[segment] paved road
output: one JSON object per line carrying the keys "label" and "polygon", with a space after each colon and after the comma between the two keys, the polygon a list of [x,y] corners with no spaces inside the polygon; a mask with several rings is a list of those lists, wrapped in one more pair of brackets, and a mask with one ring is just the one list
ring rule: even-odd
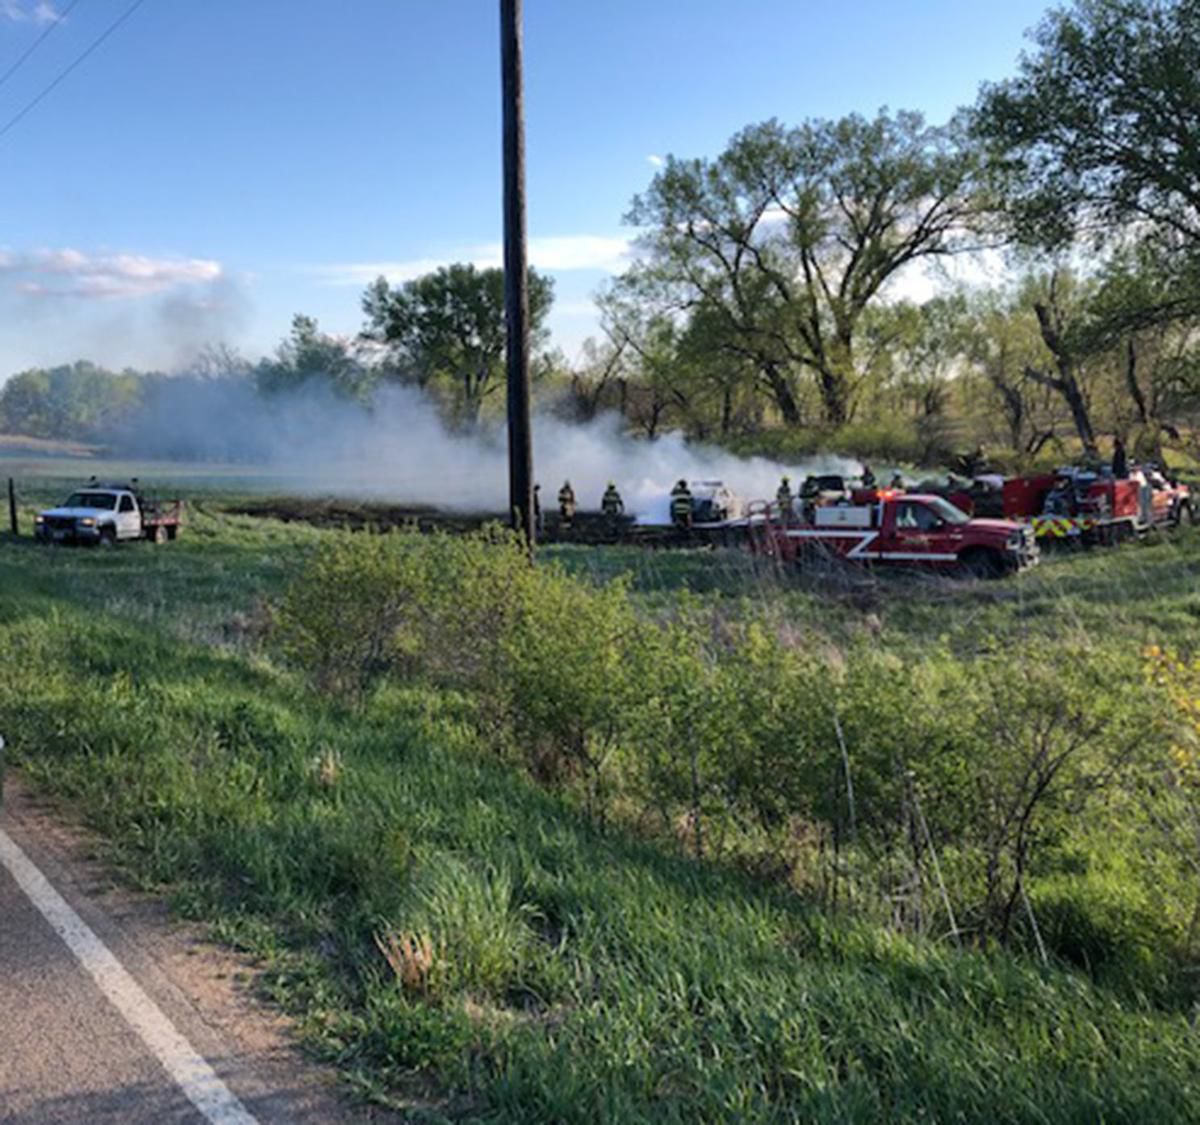
{"label": "paved road", "polygon": [[381,1113],[351,1106],[331,1085],[330,1076],[303,1060],[281,1031],[279,1018],[255,1012],[252,998],[233,995],[226,955],[185,938],[161,913],[111,884],[100,865],[88,860],[87,841],[19,788],[10,788],[0,820],[0,1123],[87,1125],[244,1125],[290,1122],[383,1121]]}

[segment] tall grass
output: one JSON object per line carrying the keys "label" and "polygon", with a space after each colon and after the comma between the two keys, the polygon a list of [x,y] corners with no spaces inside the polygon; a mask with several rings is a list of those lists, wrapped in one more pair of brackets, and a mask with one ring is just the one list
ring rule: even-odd
{"label": "tall grass", "polygon": [[[481,751],[477,709],[461,666],[419,676],[403,661],[355,700],[324,699],[272,654],[259,631],[229,625],[281,594],[328,536],[213,517],[171,548],[38,553],[24,546],[0,545],[0,724],[28,775],[73,802],[106,834],[127,871],[262,957],[267,988],[299,1018],[313,1048],[338,1062],[366,1092],[446,1118],[527,1121],[1185,1121],[1199,1118],[1200,1068],[1184,993],[1154,991],[1091,970],[1113,947],[1160,956],[1153,918],[1174,929],[1146,878],[1157,861],[1168,895],[1178,877],[1162,855],[1139,857],[1132,846],[1148,832],[1133,793],[1115,795],[1055,843],[1054,862],[1030,891],[1048,940],[1079,955],[1043,967],[1032,953],[973,948],[859,915],[856,903],[818,909],[807,896],[720,858],[699,861],[656,829],[588,817],[569,778],[547,787],[524,757]],[[1194,627],[1194,565],[1187,542],[1050,566],[1030,584],[954,592],[913,582],[827,599],[815,584],[748,587],[831,658],[844,660],[854,642],[883,648],[878,671],[857,689],[867,698],[897,655],[940,654],[937,676],[973,653],[992,659],[1017,637],[1091,636],[1101,667],[1136,668],[1143,638],[1185,643]],[[631,596],[640,620],[673,620],[682,611],[739,615],[737,584],[681,606],[671,591],[703,557],[662,558],[680,572]],[[940,856],[947,881],[968,877],[951,848]],[[865,747],[847,708],[843,736]],[[928,716],[939,703],[936,681],[921,704]],[[565,586],[553,613],[576,612]],[[867,816],[871,787],[859,785],[860,818]],[[892,736],[916,718],[893,711]],[[567,554],[568,567],[594,565]]]}

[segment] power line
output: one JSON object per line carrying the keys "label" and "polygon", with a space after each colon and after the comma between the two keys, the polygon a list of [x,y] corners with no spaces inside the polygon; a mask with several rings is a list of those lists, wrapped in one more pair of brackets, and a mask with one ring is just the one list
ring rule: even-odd
{"label": "power line", "polygon": [[20,56],[0,77],[0,87],[12,76],[49,36],[54,31],[60,26],[80,0],[72,0],[68,7],[50,23],[25,51]]}
{"label": "power line", "polygon": [[97,49],[123,24],[124,24],[146,0],[135,0],[132,4],[111,24],[74,60],[65,68],[29,102],[0,128],[0,139],[13,128]]}

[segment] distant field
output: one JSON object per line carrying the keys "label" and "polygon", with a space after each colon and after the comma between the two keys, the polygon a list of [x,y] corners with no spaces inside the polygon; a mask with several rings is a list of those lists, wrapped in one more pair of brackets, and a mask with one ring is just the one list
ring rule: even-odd
{"label": "distant field", "polygon": [[37,455],[0,445],[0,477],[14,477],[20,484],[28,484],[40,494],[49,489],[56,491],[72,487],[94,475],[103,479],[124,480],[137,477],[149,490],[157,492],[176,490],[205,493],[216,491],[234,492],[309,491],[317,478],[269,471],[260,466],[209,462],[150,461],[97,457],[45,454]]}
{"label": "distant field", "polygon": [[[227,506],[234,510],[263,505],[264,498],[278,497],[287,511],[262,513],[303,519],[304,514],[292,515],[292,507],[301,513],[323,509],[322,502],[306,498],[345,499],[355,511],[363,506],[352,486],[332,490],[323,474],[274,470],[262,465],[210,462],[156,461],[98,457],[33,455],[26,451],[16,452],[0,447],[0,488],[4,488],[4,478],[14,478],[20,502],[27,507],[43,506],[60,500],[69,492],[93,476],[106,481],[127,481],[135,478],[149,495]],[[404,501],[403,487],[398,483],[393,500]],[[365,521],[338,519],[328,522],[356,524]]]}
{"label": "distant field", "polygon": [[40,457],[51,456],[80,457],[85,458],[93,456],[96,452],[95,448],[82,443],[70,441],[58,441],[17,434],[0,434],[0,457],[30,455]]}

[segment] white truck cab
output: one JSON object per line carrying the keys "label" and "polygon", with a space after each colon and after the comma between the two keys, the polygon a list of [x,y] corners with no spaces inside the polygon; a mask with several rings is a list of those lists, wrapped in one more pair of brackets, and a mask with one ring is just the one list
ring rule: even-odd
{"label": "white truck cab", "polygon": [[39,513],[35,518],[35,530],[38,538],[51,542],[114,542],[120,540],[141,538],[143,534],[141,512],[133,491],[95,487],[91,487],[73,492],[62,505]]}

